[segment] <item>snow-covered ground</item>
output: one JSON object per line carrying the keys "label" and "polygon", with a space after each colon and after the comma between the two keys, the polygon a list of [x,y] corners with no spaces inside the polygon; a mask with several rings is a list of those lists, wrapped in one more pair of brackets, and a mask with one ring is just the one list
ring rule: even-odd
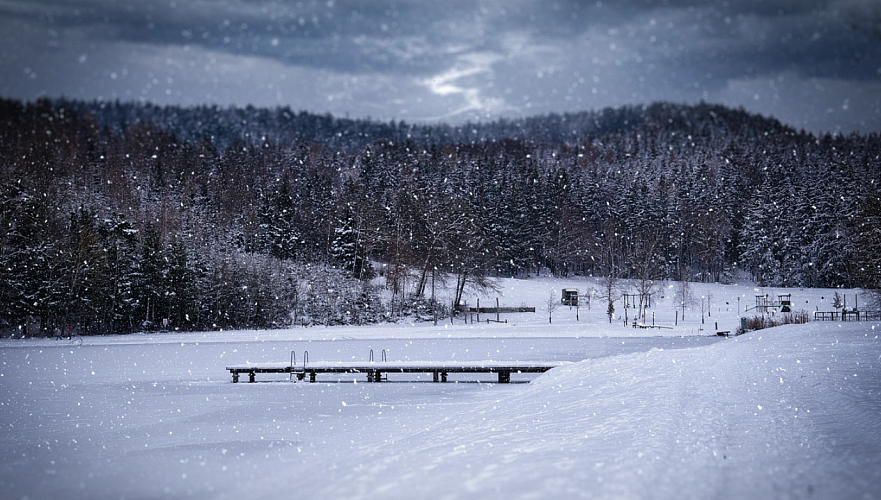
{"label": "snow-covered ground", "polygon": [[[557,308],[550,324],[543,304],[563,287],[590,288],[586,280],[504,280],[498,293],[502,306],[533,305],[539,312],[502,315],[509,323],[429,323],[357,327],[120,336],[55,341],[50,339],[0,341],[0,487],[3,498],[407,498],[880,498],[881,486],[881,323],[814,323],[773,328],[726,339],[714,336],[716,329],[734,331],[755,294],[791,293],[796,310],[832,310],[832,290],[760,290],[750,286],[692,285],[695,298],[711,296],[703,320],[697,300],[676,323],[672,288],[649,309],[646,322],[673,328],[637,329],[625,326],[620,300],[611,325],[598,298],[589,309]],[[359,361],[385,350],[389,360],[550,360],[577,361],[542,375],[512,375],[512,385],[498,385],[492,375],[451,375],[449,384],[432,383],[430,374],[391,375],[388,382],[373,385],[356,375],[324,376],[324,383],[291,382],[286,375],[261,375],[256,384],[232,384],[225,365],[288,361],[292,350],[315,361]],[[494,294],[481,297],[481,305],[496,303]],[[849,306],[855,303],[854,291],[847,291]]]}

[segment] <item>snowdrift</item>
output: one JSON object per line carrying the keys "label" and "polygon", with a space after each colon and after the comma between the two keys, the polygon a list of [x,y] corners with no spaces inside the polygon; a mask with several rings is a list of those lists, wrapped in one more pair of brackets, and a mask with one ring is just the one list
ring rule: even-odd
{"label": "snowdrift", "polygon": [[[774,498],[877,498],[881,493],[881,348],[876,325],[857,324],[843,325],[817,324],[764,330],[706,347],[681,350],[658,350],[591,360],[552,370],[520,391],[444,417],[442,422],[412,433],[403,433],[380,445],[373,443],[353,447],[337,464],[332,482],[319,466],[300,476],[311,479],[300,486],[325,498]],[[282,475],[257,489],[258,496],[272,497],[292,484]]]}

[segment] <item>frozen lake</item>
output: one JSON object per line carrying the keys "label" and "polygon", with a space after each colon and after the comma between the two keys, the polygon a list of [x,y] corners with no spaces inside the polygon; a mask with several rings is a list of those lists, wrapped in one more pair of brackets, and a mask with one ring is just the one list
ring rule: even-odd
{"label": "frozen lake", "polygon": [[[0,448],[6,453],[0,471],[0,488],[9,499],[180,498],[218,499],[311,497],[356,499],[471,498],[876,498],[881,490],[881,350],[876,323],[814,323],[769,329],[726,340],[710,332],[737,328],[739,299],[752,298],[754,287],[709,285],[698,292],[713,295],[712,319],[691,308],[677,326],[674,306],[662,302],[652,311],[664,330],[627,328],[619,316],[612,325],[601,311],[558,310],[551,325],[543,314],[508,315],[509,324],[409,324],[260,331],[173,333],[64,339],[0,340]],[[258,383],[232,383],[226,365],[289,362],[292,349],[301,363],[306,350],[311,361],[364,361],[385,355],[389,361],[584,361],[539,374],[512,374],[512,384],[498,384],[494,374],[450,374],[450,383],[433,383],[431,374],[390,374],[388,383],[368,384],[364,375],[321,375],[318,383],[290,382],[288,375],[258,375]],[[794,290],[806,310],[827,310],[828,290]],[[506,290],[509,305],[526,301],[526,282],[510,281]]]}
{"label": "frozen lake", "polygon": [[551,360],[574,361],[650,350],[694,347],[718,342],[716,337],[652,338],[482,338],[286,340],[246,341],[210,334],[208,339],[183,335],[86,338],[81,342],[42,340],[4,342],[0,348],[3,390],[2,443],[9,457],[0,478],[11,498],[89,498],[173,494],[223,492],[237,489],[269,462],[327,461],[329,445],[334,449],[378,438],[391,439],[400,431],[437,422],[488,398],[502,398],[538,375],[513,373],[511,387],[495,384],[495,374],[451,374],[447,384],[432,384],[430,374],[391,374],[384,384],[364,384],[364,375],[322,375],[320,384],[290,383],[288,375],[260,375],[256,384],[232,384],[226,364],[246,362],[283,362],[290,359],[290,351],[296,348],[298,361],[307,350],[310,360],[340,361],[368,359],[371,348],[377,360],[384,349],[389,360]]}

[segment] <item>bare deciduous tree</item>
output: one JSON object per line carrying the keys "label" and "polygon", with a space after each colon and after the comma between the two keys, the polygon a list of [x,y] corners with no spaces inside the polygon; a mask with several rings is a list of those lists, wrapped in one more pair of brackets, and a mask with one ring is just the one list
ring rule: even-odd
{"label": "bare deciduous tree", "polygon": [[686,306],[692,305],[695,301],[690,283],[686,280],[682,280],[677,283],[675,291],[675,306],[681,308],[682,321],[685,319],[685,314]]}
{"label": "bare deciduous tree", "polygon": [[549,295],[545,303],[545,310],[547,311],[549,319],[549,324],[552,323],[552,315],[555,310],[561,305],[554,290],[549,292]]}

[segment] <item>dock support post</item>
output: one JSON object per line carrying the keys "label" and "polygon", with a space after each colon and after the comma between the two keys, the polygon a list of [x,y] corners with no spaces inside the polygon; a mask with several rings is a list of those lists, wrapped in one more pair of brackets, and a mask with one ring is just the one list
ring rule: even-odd
{"label": "dock support post", "polygon": [[254,371],[250,371],[249,374],[249,383],[254,383],[255,381],[255,373]]}
{"label": "dock support post", "polygon": [[510,371],[499,371],[498,374],[498,382],[501,383],[510,383]]}
{"label": "dock support post", "polygon": [[232,379],[233,383],[238,383],[239,379],[239,373],[234,371],[232,373]]}

